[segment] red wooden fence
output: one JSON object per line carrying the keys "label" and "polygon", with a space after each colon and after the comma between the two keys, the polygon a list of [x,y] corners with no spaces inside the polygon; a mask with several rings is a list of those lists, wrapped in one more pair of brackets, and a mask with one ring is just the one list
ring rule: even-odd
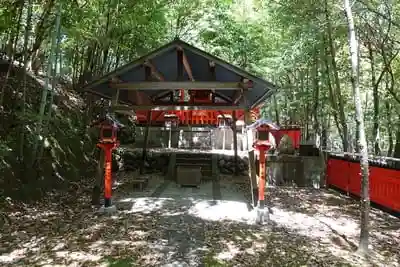
{"label": "red wooden fence", "polygon": [[[370,200],[375,203],[394,211],[400,212],[400,170],[388,167],[375,166],[372,164],[369,168],[370,174],[369,178],[370,184]],[[330,156],[328,160],[326,173],[328,186],[332,186],[360,197],[361,187],[361,180],[360,163],[354,160],[334,156]]]}

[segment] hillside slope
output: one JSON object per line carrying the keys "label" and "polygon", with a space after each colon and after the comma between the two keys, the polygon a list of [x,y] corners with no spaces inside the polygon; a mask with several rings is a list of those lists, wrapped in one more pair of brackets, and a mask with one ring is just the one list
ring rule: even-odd
{"label": "hillside slope", "polygon": [[2,88],[1,103],[2,107],[0,115],[0,195],[4,197],[19,198],[26,200],[37,199],[49,192],[57,189],[68,188],[72,184],[80,183],[90,177],[95,169],[96,150],[95,141],[96,133],[88,131],[87,125],[90,120],[85,112],[85,104],[81,96],[69,88],[68,84],[56,85],[50,119],[48,116],[49,108],[50,89],[48,95],[48,101],[44,118],[44,125],[41,133],[43,142],[43,149],[38,149],[38,156],[33,155],[34,143],[38,136],[36,132],[41,97],[45,80],[34,76],[30,74],[26,74],[25,115],[23,111],[24,74],[23,69],[13,66],[6,83],[6,76],[9,66],[7,62],[0,62],[0,88]]}

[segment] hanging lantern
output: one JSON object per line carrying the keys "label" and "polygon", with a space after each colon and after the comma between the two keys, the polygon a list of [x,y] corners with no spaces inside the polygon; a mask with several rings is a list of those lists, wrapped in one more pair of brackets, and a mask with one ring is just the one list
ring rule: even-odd
{"label": "hanging lantern", "polygon": [[254,145],[265,143],[269,143],[269,132],[273,133],[275,131],[279,130],[279,127],[270,121],[266,119],[260,119],[258,120],[252,124],[246,127],[249,130],[255,130],[256,134],[255,136],[255,140]]}
{"label": "hanging lantern", "polygon": [[268,125],[260,125],[260,126],[256,128],[256,140],[261,141],[267,141],[269,140],[269,136],[270,128]]}
{"label": "hanging lantern", "polygon": [[223,114],[225,115],[218,115],[217,119],[218,127],[219,128],[230,128],[232,124],[232,116],[227,114]]}
{"label": "hanging lantern", "polygon": [[118,142],[117,137],[117,133],[119,129],[119,128],[124,127],[123,125],[110,115],[106,113],[106,116],[92,123],[92,126],[96,126],[96,127],[100,128],[99,137],[99,143],[104,143],[102,144],[109,143],[116,143]]}
{"label": "hanging lantern", "polygon": [[176,114],[166,114],[164,115],[165,123],[165,127],[169,129],[177,127],[179,123],[179,119]]}

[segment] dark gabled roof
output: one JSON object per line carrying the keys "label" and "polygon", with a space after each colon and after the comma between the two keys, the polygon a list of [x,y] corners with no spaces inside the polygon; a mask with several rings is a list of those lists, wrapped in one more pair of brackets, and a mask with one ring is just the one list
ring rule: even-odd
{"label": "dark gabled roof", "polygon": [[[116,77],[124,82],[138,82],[145,81],[145,70],[144,63],[150,60],[155,67],[163,76],[166,81],[176,81],[178,76],[177,57],[177,48],[182,48],[190,64],[194,79],[197,81],[211,81],[211,75],[209,71],[209,61],[215,62],[215,80],[219,82],[239,82],[243,79],[248,79],[253,81],[253,89],[244,92],[247,100],[247,106],[253,108],[259,105],[276,91],[276,86],[239,68],[205,52],[179,39],[175,40],[144,56],[113,71],[98,79],[92,81],[83,87],[83,90],[107,98],[111,98],[115,89],[109,88],[109,82],[111,78]],[[121,90],[119,96],[121,102],[136,104],[135,103],[139,94],[134,94],[127,90]],[[235,91],[216,90],[216,92],[229,98],[234,98]],[[159,92],[140,90],[141,94],[145,94],[149,96]],[[190,80],[185,70],[185,79]],[[154,77],[152,81],[158,81]]]}

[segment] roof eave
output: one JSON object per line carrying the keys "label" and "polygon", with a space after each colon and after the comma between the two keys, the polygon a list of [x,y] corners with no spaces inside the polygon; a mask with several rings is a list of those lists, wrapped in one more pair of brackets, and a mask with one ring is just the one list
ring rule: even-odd
{"label": "roof eave", "polygon": [[143,56],[128,63],[103,76],[89,83],[81,88],[85,91],[91,91],[89,90],[105,82],[111,78],[119,75],[122,73],[126,72],[145,63],[146,60],[149,60],[165,52],[166,52],[175,47],[178,47],[178,40],[173,40],[175,41],[170,42],[154,51],[152,51]]}
{"label": "roof eave", "polygon": [[275,87],[271,89],[270,88],[268,89],[267,90],[264,94],[251,105],[250,109],[253,109],[257,107],[263,102],[273,95],[277,90],[277,88]]}
{"label": "roof eave", "polygon": [[217,64],[222,66],[227,69],[239,75],[252,80],[257,83],[259,83],[266,87],[275,87],[275,85],[261,78],[257,77],[252,74],[233,65],[206,52],[199,49],[181,40],[177,40],[177,46],[181,46],[185,49],[187,49],[194,53],[213,61]]}

